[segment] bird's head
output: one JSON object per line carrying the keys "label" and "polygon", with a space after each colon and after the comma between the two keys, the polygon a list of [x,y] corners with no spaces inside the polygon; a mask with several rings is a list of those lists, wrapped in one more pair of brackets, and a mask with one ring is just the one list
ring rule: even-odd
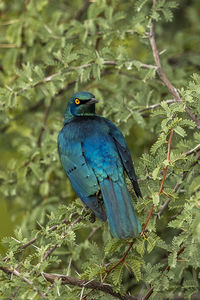
{"label": "bird's head", "polygon": [[82,91],[74,94],[70,99],[67,106],[65,113],[65,123],[75,116],[81,117],[82,116],[90,116],[95,115],[95,103],[99,102],[98,101],[92,93],[84,91]]}

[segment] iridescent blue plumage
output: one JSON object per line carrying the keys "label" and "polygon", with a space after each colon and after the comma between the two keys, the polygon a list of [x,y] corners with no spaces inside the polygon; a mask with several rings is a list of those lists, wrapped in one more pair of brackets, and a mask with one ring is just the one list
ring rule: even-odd
{"label": "iridescent blue plumage", "polygon": [[[107,217],[113,237],[121,238],[136,237],[141,231],[141,226],[135,213],[129,193],[125,182],[124,173],[125,170],[132,183],[137,196],[141,198],[141,193],[137,181],[131,157],[125,140],[121,132],[113,123],[106,119],[95,114],[95,104],[97,101],[91,93],[85,92],[79,92],[72,96],[65,112],[64,128],[60,131],[58,138],[58,149],[61,163],[77,194],[87,207],[93,210],[96,216],[105,222]],[[99,198],[99,191],[101,192],[105,208]]]}

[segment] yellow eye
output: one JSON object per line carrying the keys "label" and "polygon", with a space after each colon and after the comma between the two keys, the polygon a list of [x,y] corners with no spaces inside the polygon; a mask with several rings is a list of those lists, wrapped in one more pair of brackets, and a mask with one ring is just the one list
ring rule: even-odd
{"label": "yellow eye", "polygon": [[75,104],[78,105],[80,104],[80,101],[77,97],[75,100]]}

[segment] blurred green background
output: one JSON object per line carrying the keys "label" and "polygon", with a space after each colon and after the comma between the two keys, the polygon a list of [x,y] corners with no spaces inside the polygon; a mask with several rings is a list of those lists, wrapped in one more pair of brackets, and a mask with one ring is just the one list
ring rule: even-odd
{"label": "blurred green background", "polygon": [[[122,130],[126,136],[137,169],[137,162],[142,153],[148,152],[155,139],[152,127],[148,126],[148,117],[144,113],[145,126],[140,120],[140,116],[135,115],[135,119],[131,118],[126,111],[123,116],[124,103],[115,107],[115,100],[118,104],[123,94],[130,105],[143,106],[160,101],[160,93],[164,99],[167,94],[164,87],[160,87],[161,91],[157,91],[153,81],[149,81],[147,86],[144,81],[146,69],[143,73],[143,78],[135,72],[108,69],[99,81],[95,76],[89,81],[77,81],[76,74],[72,74],[52,84],[40,85],[35,82],[33,72],[42,78],[41,69],[33,71],[33,68],[46,63],[44,77],[56,72],[57,65],[51,61],[52,57],[59,57],[59,49],[64,49],[76,33],[76,28],[72,26],[76,21],[84,24],[83,35],[88,30],[98,30],[99,24],[95,29],[86,22],[87,16],[93,12],[86,10],[81,11],[85,4],[83,0],[67,1],[40,1],[8,0],[0,2],[0,87],[9,92],[15,84],[16,92],[24,89],[25,93],[10,94],[1,93],[0,132],[0,238],[12,235],[17,225],[22,225],[23,230],[28,232],[27,220],[45,220],[45,214],[54,209],[58,202],[65,203],[75,196],[58,161],[56,139],[62,124],[64,110],[68,99],[77,89],[91,90],[101,101],[97,108],[98,112],[114,121]],[[174,19],[172,23],[163,24],[162,19],[157,26],[157,41],[159,49],[165,52],[162,57],[163,64],[168,75],[178,88],[185,84],[190,76],[195,72],[199,73],[200,67],[200,0],[190,1],[179,1],[179,6],[174,12]],[[144,34],[145,28],[144,23],[137,23],[132,25],[137,35],[114,36],[110,45],[114,58],[124,54],[129,60],[138,60],[145,63],[153,63],[152,54],[145,39],[141,40],[140,35]],[[132,7],[135,1],[108,1],[108,5],[113,6],[116,12],[124,11],[132,18]],[[74,43],[75,50],[82,50],[83,43],[87,42],[87,37],[84,41],[80,40]],[[98,41],[98,51],[102,50],[106,43],[106,39]],[[88,47],[92,48],[97,40],[88,40]],[[0,248],[0,254],[5,254],[5,248],[1,243]],[[31,87],[31,79],[35,85],[33,90]],[[44,119],[50,106],[50,111],[46,119]],[[39,211],[42,203],[44,212]],[[148,8],[146,12],[148,23]],[[122,27],[126,24],[121,21]],[[27,78],[33,76],[33,79]]]}

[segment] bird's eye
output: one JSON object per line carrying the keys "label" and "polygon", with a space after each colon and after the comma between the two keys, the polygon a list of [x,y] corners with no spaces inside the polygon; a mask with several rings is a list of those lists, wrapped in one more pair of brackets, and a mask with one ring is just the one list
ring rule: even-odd
{"label": "bird's eye", "polygon": [[80,104],[80,101],[77,97],[75,100],[75,104],[78,105]]}

